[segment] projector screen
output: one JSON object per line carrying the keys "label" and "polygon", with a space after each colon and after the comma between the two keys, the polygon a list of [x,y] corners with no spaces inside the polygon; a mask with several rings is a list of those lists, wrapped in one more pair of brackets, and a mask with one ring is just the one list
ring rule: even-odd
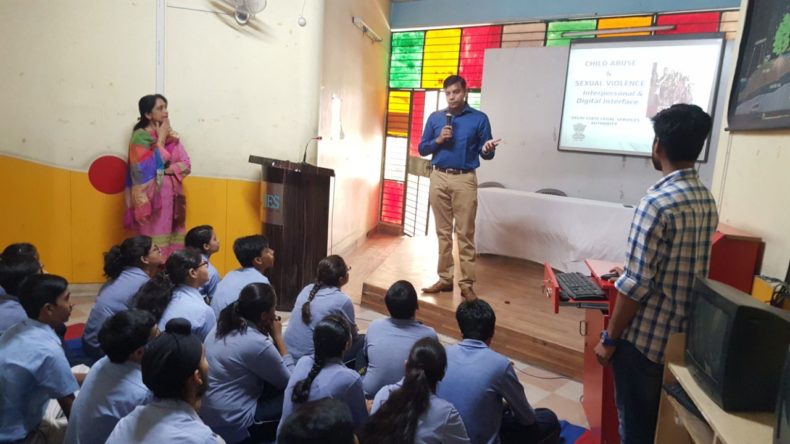
{"label": "projector screen", "polygon": [[[644,39],[599,39],[579,40],[571,42],[558,149],[562,151],[576,151],[650,157],[654,135],[650,118],[660,111],[676,103],[696,104],[712,115],[714,107],[724,43],[721,36],[698,38],[673,36],[669,38],[651,37]],[[699,160],[706,161],[707,142]]]}

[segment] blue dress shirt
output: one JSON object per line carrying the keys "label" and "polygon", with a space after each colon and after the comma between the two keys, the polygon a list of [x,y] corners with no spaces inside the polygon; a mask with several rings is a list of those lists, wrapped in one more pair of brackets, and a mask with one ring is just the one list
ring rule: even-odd
{"label": "blue dress shirt", "polygon": [[75,393],[79,388],[76,380],[72,373],[59,338],[50,326],[32,319],[26,319],[11,327],[0,339],[0,442],[20,440],[40,424],[50,399],[58,399]]}
{"label": "blue dress shirt", "polygon": [[[464,424],[457,410],[447,401],[432,394],[430,396],[428,409],[419,416],[414,441],[415,444],[466,444],[470,443]],[[384,386],[375,396],[371,410],[371,416],[375,414],[389,398],[392,392],[402,387],[403,379],[395,384]]]}
{"label": "blue dress shirt", "polygon": [[100,444],[105,442],[120,419],[132,412],[137,406],[145,404],[151,400],[152,395],[143,382],[140,365],[133,362],[113,363],[105,356],[94,364],[87,376],[72,407],[65,438],[65,444]]}
{"label": "blue dress shirt", "polygon": [[503,400],[507,401],[514,413],[516,420],[525,425],[532,425],[535,420],[534,412],[526,398],[523,387],[516,376],[514,368],[508,358],[490,349],[483,341],[466,339],[457,344],[447,348],[448,367],[444,378],[439,384],[436,395],[450,402],[458,410],[465,425],[469,438],[473,444],[498,444],[503,411]]}
{"label": "blue dress shirt", "polygon": [[404,377],[404,364],[415,342],[425,337],[438,338],[434,329],[426,326],[413,319],[403,319],[387,318],[376,320],[369,325],[365,338],[365,350],[368,362],[367,369],[363,378],[363,387],[367,398],[373,398],[383,386],[396,383]]}
{"label": "blue dress shirt", "polygon": [[216,328],[210,332],[205,341],[205,353],[211,370],[209,374],[209,389],[203,397],[200,415],[208,426],[229,443],[240,442],[249,436],[247,429],[253,424],[258,400],[262,395],[265,382],[281,392],[287,386],[291,372],[284,363],[281,355],[269,337],[260,332],[253,326],[249,326],[244,334],[235,331],[220,339],[216,339]]}
{"label": "blue dress shirt", "polygon": [[446,168],[473,170],[480,166],[479,156],[487,160],[493,159],[495,151],[484,154],[482,151],[484,143],[492,139],[491,128],[488,118],[485,114],[466,105],[460,114],[452,118],[453,138],[440,145],[435,141],[446,124],[446,117],[447,109],[437,111],[432,113],[427,120],[419,148],[420,156],[432,155],[431,165]]}
{"label": "blue dress shirt", "polygon": [[90,348],[99,351],[100,347],[98,339],[98,333],[106,320],[117,313],[131,308],[132,298],[137,292],[150,278],[140,267],[126,267],[117,278],[104,284],[100,290],[95,304],[90,313],[83,334],[83,340]]}
{"label": "blue dress shirt", "polygon": [[210,300],[213,296],[215,292],[220,281],[220,277],[218,272],[216,268],[211,264],[208,256],[202,254],[202,259],[207,262],[208,271],[209,275],[209,279],[207,283],[200,287],[199,291],[201,295],[206,297]]}
{"label": "blue dress shirt", "polygon": [[205,302],[198,289],[185,285],[180,285],[173,291],[173,295],[158,324],[159,329],[164,332],[167,323],[170,319],[177,318],[184,318],[190,321],[192,328],[192,333],[196,335],[202,342],[211,330],[215,327],[216,323],[214,312]]}
{"label": "blue dress shirt", "polygon": [[297,298],[286,329],[283,335],[289,354],[293,357],[293,361],[297,361],[304,356],[310,356],[314,353],[313,338],[313,329],[326,315],[335,314],[343,316],[352,326],[352,331],[356,331],[355,317],[353,303],[349,297],[336,287],[322,287],[317,293],[310,305],[311,315],[311,321],[308,326],[303,322],[301,312],[304,305],[314,284],[308,284],[300,293]]}
{"label": "blue dress shirt", "polygon": [[217,320],[221,311],[229,305],[238,300],[241,290],[247,285],[251,283],[260,283],[269,284],[269,280],[255,268],[251,267],[237,269],[228,273],[218,284],[211,300],[211,306],[215,313]]}
{"label": "blue dress shirt", "polygon": [[154,398],[149,404],[137,407],[134,411],[119,421],[108,439],[106,444],[160,444],[167,443],[190,444],[209,444],[224,443],[224,441],[202,422],[192,406],[181,400],[170,399],[166,400]]}
{"label": "blue dress shirt", "polygon": [[29,318],[16,297],[5,294],[0,296],[0,337],[6,331],[18,323]]}

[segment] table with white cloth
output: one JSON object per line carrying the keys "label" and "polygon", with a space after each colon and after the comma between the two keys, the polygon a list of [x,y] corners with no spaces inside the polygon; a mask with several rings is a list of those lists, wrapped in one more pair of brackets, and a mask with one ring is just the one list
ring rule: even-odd
{"label": "table with white cloth", "polygon": [[493,254],[521,258],[540,263],[548,262],[559,271],[581,271],[585,269],[583,260],[591,258],[623,263],[629,229],[635,208],[617,203],[542,194],[498,188],[479,188],[475,238],[477,254]]}

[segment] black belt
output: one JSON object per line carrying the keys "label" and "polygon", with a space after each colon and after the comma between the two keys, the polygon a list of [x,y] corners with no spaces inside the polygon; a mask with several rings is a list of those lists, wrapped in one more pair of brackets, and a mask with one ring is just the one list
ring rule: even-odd
{"label": "black belt", "polygon": [[474,169],[462,169],[448,168],[444,168],[434,165],[432,165],[432,170],[434,170],[448,174],[457,175],[469,173],[471,173],[475,171]]}

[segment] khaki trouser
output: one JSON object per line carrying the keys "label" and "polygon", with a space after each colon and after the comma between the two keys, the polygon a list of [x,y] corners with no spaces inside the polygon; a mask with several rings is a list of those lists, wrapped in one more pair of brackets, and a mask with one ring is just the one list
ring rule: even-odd
{"label": "khaki trouser", "polygon": [[430,175],[430,203],[433,209],[439,248],[439,257],[437,270],[440,280],[444,283],[453,283],[454,264],[452,252],[453,242],[453,222],[458,243],[461,274],[458,285],[462,288],[471,288],[476,280],[474,267],[475,255],[474,235],[475,231],[475,221],[477,206],[477,178],[474,172],[454,175],[435,170]]}

